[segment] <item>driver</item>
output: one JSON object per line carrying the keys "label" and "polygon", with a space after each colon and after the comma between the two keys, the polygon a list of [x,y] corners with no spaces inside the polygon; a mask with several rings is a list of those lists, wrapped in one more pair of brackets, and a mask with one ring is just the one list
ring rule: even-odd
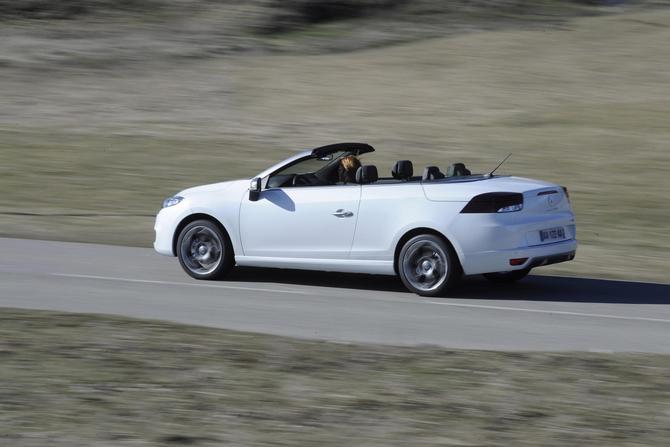
{"label": "driver", "polygon": [[340,161],[340,165],[338,171],[339,182],[345,183],[356,183],[356,172],[361,165],[360,161],[356,156],[352,155],[344,156]]}

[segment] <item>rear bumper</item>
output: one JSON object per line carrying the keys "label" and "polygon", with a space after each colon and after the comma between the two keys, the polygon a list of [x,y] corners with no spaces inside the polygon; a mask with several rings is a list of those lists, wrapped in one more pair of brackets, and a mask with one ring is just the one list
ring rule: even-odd
{"label": "rear bumper", "polygon": [[[520,270],[546,265],[569,261],[574,259],[577,246],[577,241],[573,239],[537,246],[505,250],[496,250],[465,254],[462,260],[463,271],[467,275],[472,275],[486,273]],[[520,259],[526,257],[526,261],[519,265],[511,266],[510,259]]]}
{"label": "rear bumper", "polygon": [[570,261],[573,260],[576,254],[576,250],[574,250],[569,252],[552,255],[541,256],[530,259],[526,268],[531,268],[553,264]]}

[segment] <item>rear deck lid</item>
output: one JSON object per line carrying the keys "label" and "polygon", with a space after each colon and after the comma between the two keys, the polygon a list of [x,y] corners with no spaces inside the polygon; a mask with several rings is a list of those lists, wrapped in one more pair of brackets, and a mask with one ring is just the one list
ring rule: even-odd
{"label": "rear deck lid", "polygon": [[532,193],[547,190],[556,190],[562,192],[562,187],[548,182],[537,180],[518,177],[498,176],[491,177],[479,176],[472,176],[455,179],[448,179],[424,182],[422,184],[426,198],[432,201],[452,201],[467,202],[473,197],[477,195],[492,192],[514,192],[524,194],[524,201],[533,197]]}

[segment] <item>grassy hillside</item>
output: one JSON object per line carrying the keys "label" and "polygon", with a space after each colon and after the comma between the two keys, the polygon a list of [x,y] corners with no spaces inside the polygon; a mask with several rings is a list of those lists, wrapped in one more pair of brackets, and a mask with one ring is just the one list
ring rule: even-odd
{"label": "grassy hillside", "polygon": [[[276,2],[174,2],[143,11],[96,9],[65,19],[5,15],[0,30],[0,191],[0,235],[151,246],[153,216],[164,197],[188,186],[252,175],[295,151],[335,141],[356,140],[371,142],[379,150],[370,161],[387,171],[396,159],[412,157],[417,167],[463,161],[477,171],[490,169],[509,152],[515,153],[502,172],[551,180],[569,186],[577,214],[581,247],[576,262],[547,268],[546,272],[666,281],[670,249],[669,215],[670,127],[670,59],[666,43],[670,40],[670,10],[657,1],[607,9],[568,2],[504,2],[505,8],[486,7],[491,2],[465,2],[451,13],[452,2],[405,2],[356,17],[267,30],[262,21],[278,12]],[[417,40],[420,34],[439,27],[446,36]],[[344,52],[347,47],[332,42],[348,42],[368,49]],[[535,15],[513,5],[537,4]],[[384,46],[386,36],[411,42]],[[577,9],[590,16],[570,19]]]}
{"label": "grassy hillside", "polygon": [[[277,53],[313,54],[356,50],[480,30],[558,27],[572,17],[620,12],[622,7],[599,7],[600,1],[556,0],[459,0],[446,2],[435,0],[167,0],[0,0],[0,66],[52,70],[72,69],[103,70],[134,67],[150,62],[170,65],[188,63],[201,59],[252,53]],[[653,8],[659,1],[639,0],[625,3],[628,10]]]}
{"label": "grassy hillside", "polygon": [[559,353],[509,353],[449,350],[430,347],[408,348],[324,343],[122,318],[12,310],[0,310],[0,439],[12,447],[49,446],[158,446],[181,445],[208,446],[408,446],[574,446],[586,443],[590,446],[665,446],[670,435],[668,404],[669,356],[636,354]]}

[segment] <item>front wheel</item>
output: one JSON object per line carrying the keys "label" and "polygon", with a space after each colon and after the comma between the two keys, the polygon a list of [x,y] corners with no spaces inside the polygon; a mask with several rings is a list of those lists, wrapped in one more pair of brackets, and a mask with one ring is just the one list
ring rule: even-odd
{"label": "front wheel", "polygon": [[488,280],[492,282],[501,283],[512,283],[520,280],[526,277],[529,273],[531,269],[524,269],[520,270],[501,272],[486,273],[482,275]]}
{"label": "front wheel", "polygon": [[405,243],[400,252],[398,260],[398,273],[403,283],[409,290],[422,296],[437,296],[441,294],[454,284],[460,277],[460,265],[456,255],[451,247],[441,238],[431,234],[424,234],[413,237]]}
{"label": "front wheel", "polygon": [[177,246],[177,253],[180,264],[186,273],[197,279],[209,280],[221,278],[231,270],[234,264],[234,256],[231,244],[226,234],[214,223],[208,220],[197,220],[186,225],[179,235]]}

